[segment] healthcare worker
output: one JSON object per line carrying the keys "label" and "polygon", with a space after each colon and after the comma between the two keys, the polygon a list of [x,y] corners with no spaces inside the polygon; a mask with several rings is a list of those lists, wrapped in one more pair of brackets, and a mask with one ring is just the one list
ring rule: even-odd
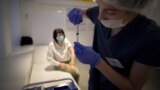
{"label": "healthcare worker", "polygon": [[[149,6],[151,2],[156,0],[96,0],[98,6],[87,9],[85,13],[90,20],[95,24],[95,28],[93,46],[93,50],[83,45],[76,41],[74,47],[76,56],[82,63],[91,65],[90,73],[89,86],[89,90],[141,90],[151,73],[154,67],[160,67],[160,27],[152,20],[139,13],[145,9],[148,4]],[[83,10],[75,8],[70,11],[68,15],[69,19],[74,25],[78,25],[81,21]]]}
{"label": "healthcare worker", "polygon": [[75,60],[75,56],[73,47],[69,40],[65,37],[65,33],[64,33],[63,29],[59,28],[56,28],[53,32],[53,41],[49,43],[47,55],[47,59],[50,63],[54,65],[57,70],[59,70],[71,73],[74,78],[78,84],[79,78],[79,71],[77,67],[76,68]]}

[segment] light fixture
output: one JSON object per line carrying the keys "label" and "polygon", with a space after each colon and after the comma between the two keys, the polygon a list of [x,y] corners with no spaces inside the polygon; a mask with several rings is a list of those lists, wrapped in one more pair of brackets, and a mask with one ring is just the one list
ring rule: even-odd
{"label": "light fixture", "polygon": [[59,13],[60,13],[64,12],[61,10],[56,11]]}
{"label": "light fixture", "polygon": [[80,1],[87,2],[95,2],[97,0],[82,0]]}

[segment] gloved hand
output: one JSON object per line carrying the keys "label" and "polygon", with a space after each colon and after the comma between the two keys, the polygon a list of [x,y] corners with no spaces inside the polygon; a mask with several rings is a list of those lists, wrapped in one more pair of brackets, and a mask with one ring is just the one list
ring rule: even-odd
{"label": "gloved hand", "polygon": [[89,64],[94,67],[95,66],[98,64],[101,58],[99,54],[92,50],[92,49],[82,45],[80,43],[76,42],[74,42],[74,47],[75,53],[77,57],[81,62],[85,64]]}
{"label": "gloved hand", "polygon": [[80,24],[83,20],[83,19],[82,15],[83,17],[82,10],[78,8],[74,8],[68,13],[68,17],[71,23],[75,24],[73,25]]}

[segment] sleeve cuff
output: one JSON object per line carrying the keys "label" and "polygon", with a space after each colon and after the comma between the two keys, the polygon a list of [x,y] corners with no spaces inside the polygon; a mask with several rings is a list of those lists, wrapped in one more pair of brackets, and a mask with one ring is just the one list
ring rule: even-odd
{"label": "sleeve cuff", "polygon": [[51,65],[52,64],[56,66],[59,66],[60,64],[60,62],[57,62],[51,61]]}

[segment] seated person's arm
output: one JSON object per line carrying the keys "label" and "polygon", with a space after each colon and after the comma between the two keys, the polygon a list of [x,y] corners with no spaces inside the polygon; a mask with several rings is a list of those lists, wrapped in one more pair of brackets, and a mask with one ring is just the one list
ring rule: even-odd
{"label": "seated person's arm", "polygon": [[53,50],[52,52],[52,47],[53,46],[49,45],[47,55],[47,60],[52,64],[56,66],[59,66],[60,64],[60,62],[54,59]]}
{"label": "seated person's arm", "polygon": [[52,64],[61,68],[62,70],[65,69],[65,63],[62,63],[54,59],[54,55],[52,49],[52,45],[49,45],[47,55],[47,60]]}
{"label": "seated person's arm", "polygon": [[68,48],[69,52],[71,56],[70,55],[71,59],[70,65],[75,65],[75,56],[73,47],[72,46]]}

